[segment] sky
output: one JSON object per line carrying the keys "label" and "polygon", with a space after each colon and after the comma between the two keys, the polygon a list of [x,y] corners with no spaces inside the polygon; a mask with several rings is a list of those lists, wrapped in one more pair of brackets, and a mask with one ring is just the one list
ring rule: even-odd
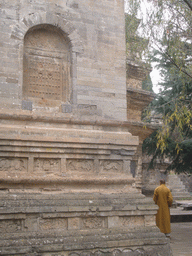
{"label": "sky", "polygon": [[159,93],[160,87],[158,84],[158,82],[162,81],[161,80],[161,77],[158,70],[154,67],[152,67],[153,69],[151,73],[150,74],[151,79],[153,84],[153,90],[155,93]]}

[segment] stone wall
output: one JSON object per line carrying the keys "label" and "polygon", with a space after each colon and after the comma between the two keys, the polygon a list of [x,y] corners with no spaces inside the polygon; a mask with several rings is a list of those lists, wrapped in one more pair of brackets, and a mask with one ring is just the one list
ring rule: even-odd
{"label": "stone wall", "polygon": [[1,1],[1,15],[0,19],[1,29],[1,42],[0,47],[2,71],[1,69],[0,86],[1,93],[0,100],[2,109],[17,109],[34,110],[42,113],[48,111],[55,113],[64,113],[68,116],[82,116],[87,115],[91,118],[104,118],[111,119],[126,120],[126,84],[125,51],[124,18],[123,11],[124,9],[123,0],[101,1],[89,1],[89,0],[77,1],[72,0],[48,1],[40,0],[28,1],[7,0],[9,1]]}

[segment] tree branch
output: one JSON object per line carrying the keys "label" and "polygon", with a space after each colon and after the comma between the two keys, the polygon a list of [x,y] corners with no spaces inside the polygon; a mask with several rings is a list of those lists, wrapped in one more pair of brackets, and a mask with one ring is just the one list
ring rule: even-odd
{"label": "tree branch", "polygon": [[[166,57],[164,58],[167,58],[172,64],[173,65],[179,70],[192,79],[192,75],[187,72],[187,71],[182,68],[175,62],[171,56],[156,44],[155,44],[157,48],[158,46],[159,51]],[[153,49],[155,49],[154,46]]]}
{"label": "tree branch", "polygon": [[188,6],[191,10],[192,12],[192,1],[190,0],[183,0]]}

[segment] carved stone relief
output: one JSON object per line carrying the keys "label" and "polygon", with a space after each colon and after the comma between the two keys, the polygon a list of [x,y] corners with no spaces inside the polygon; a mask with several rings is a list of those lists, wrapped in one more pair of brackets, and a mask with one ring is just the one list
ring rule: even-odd
{"label": "carved stone relief", "polygon": [[80,218],[68,218],[68,229],[79,229],[80,225]]}
{"label": "carved stone relief", "polygon": [[21,220],[1,220],[0,223],[0,232],[1,234],[4,233],[16,232],[21,231]]}
{"label": "carved stone relief", "polygon": [[23,172],[27,171],[27,159],[23,158],[0,158],[0,171],[18,171]]}
{"label": "carved stone relief", "polygon": [[67,162],[67,171],[88,172],[93,172],[94,168],[94,161],[92,160],[86,160],[84,159],[80,160],[82,159],[76,160],[68,159]]}
{"label": "carved stone relief", "polygon": [[150,215],[148,216],[147,214],[145,217],[145,226],[154,226],[155,224],[155,217],[157,216],[153,215],[152,216]]}
{"label": "carved stone relief", "polygon": [[100,172],[123,172],[123,161],[119,161],[105,160],[100,160]]}
{"label": "carved stone relief", "polygon": [[128,227],[128,228],[133,229],[135,228],[144,226],[144,216],[122,216],[124,217],[119,217],[119,221],[122,227],[123,226]]}
{"label": "carved stone relief", "polygon": [[37,172],[53,172],[53,173],[61,171],[60,170],[60,159],[45,159],[38,158],[34,159],[34,171]]}
{"label": "carved stone relief", "polygon": [[53,219],[41,219],[39,222],[40,229],[43,231],[50,230],[66,230],[67,228],[67,219],[63,218],[57,218]]}
{"label": "carved stone relief", "polygon": [[104,226],[104,220],[106,219],[99,217],[92,217],[88,218],[84,218],[82,221],[82,224],[83,228],[87,229],[91,229],[95,228],[93,229],[103,228]]}
{"label": "carved stone relief", "polygon": [[42,27],[38,27],[27,33],[25,37],[24,46],[24,53],[23,66],[24,64],[23,80],[24,82],[23,87],[24,97],[30,97],[49,100],[54,100],[58,101],[67,102],[70,100],[70,62],[71,64],[70,55],[70,47],[69,43],[65,38],[61,31],[57,29],[52,26],[45,25]]}
{"label": "carved stone relief", "polygon": [[[171,255],[169,245],[168,246],[167,244],[162,247],[163,246],[154,246],[156,247],[148,246],[139,246],[139,248],[135,248],[133,249],[129,247],[118,249],[104,249],[93,251],[77,251],[71,252],[67,255],[70,256],[114,256],[150,256],[167,255]],[[47,255],[48,256],[63,256],[63,254],[61,254],[57,253],[59,254],[55,254]]]}

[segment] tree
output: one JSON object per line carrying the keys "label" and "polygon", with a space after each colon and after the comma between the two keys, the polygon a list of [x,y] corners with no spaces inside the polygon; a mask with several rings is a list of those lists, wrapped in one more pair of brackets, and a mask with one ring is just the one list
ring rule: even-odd
{"label": "tree", "polygon": [[[154,114],[160,114],[162,117],[162,124],[160,128],[144,141],[143,150],[153,156],[150,167],[154,164],[156,159],[170,158],[170,164],[168,169],[173,169],[177,172],[185,171],[192,172],[191,151],[192,153],[192,28],[192,8],[191,1],[167,0],[155,0],[151,1],[147,0],[148,3],[145,15],[142,20],[140,30],[147,38],[149,42],[148,61],[156,63],[161,72],[163,80],[161,83],[161,91],[149,107],[148,114],[152,109]],[[129,11],[136,15],[140,13],[141,20],[141,7],[143,3],[139,0],[129,0],[130,6]],[[151,121],[149,115],[145,115],[145,120]],[[155,4],[155,8],[151,4]]]}
{"label": "tree", "polygon": [[[172,63],[171,63],[163,58],[159,60],[163,63],[158,64],[164,72],[165,81],[161,85],[163,89],[157,96],[154,100],[149,107],[149,109],[154,111],[156,115],[161,115],[162,119],[162,126],[148,138],[144,141],[143,146],[143,151],[153,156],[152,160],[149,167],[153,167],[156,160],[162,159],[169,158],[170,162],[168,169],[173,170],[177,172],[187,171],[188,172],[192,172],[192,160],[191,156],[192,152],[192,80],[187,77],[186,75],[178,74],[177,69],[172,67]],[[148,120],[150,121],[149,117],[147,116]]]}

